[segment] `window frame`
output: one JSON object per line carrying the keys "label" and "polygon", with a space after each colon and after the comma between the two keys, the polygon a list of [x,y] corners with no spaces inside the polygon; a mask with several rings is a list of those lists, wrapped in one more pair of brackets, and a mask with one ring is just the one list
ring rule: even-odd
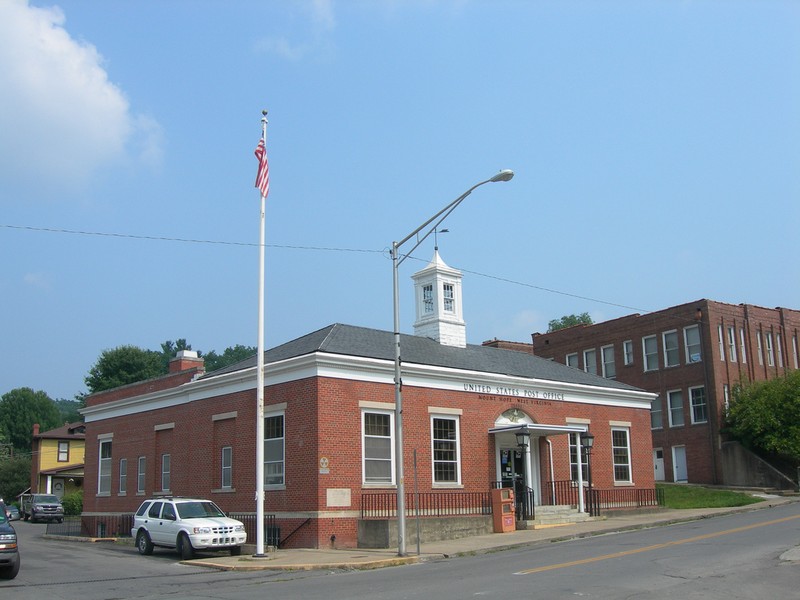
{"label": "window frame", "polygon": [[[220,488],[224,490],[233,490],[233,446],[223,446],[221,449],[221,471]],[[226,458],[226,453],[227,455],[227,461]]]}
{"label": "window frame", "polygon": [[582,474],[582,480],[584,483],[588,482],[588,454],[584,452],[581,443],[574,438],[581,436],[580,435],[571,433],[568,435],[569,441],[570,478],[573,483],[578,481],[577,473],[578,465],[578,456],[580,456]]}
{"label": "window frame", "polygon": [[[434,413],[430,415],[431,455],[431,480],[435,487],[461,485],[462,481],[461,476],[460,427],[460,417],[457,415],[446,415]],[[453,423],[453,431],[455,435],[454,439],[444,439],[435,437],[436,431],[436,421],[447,421]],[[450,480],[444,479],[437,479],[437,465],[446,465],[454,465],[454,473],[455,479]],[[455,455],[455,459],[448,460],[440,458],[437,459],[437,451],[441,453],[442,449],[436,449],[437,442],[447,444],[452,444],[452,451]]]}
{"label": "window frame", "polygon": [[[579,354],[576,352],[565,355],[565,364],[570,367],[575,368],[580,368],[579,361]],[[574,364],[571,364],[571,358],[574,357]]]}
{"label": "window frame", "polygon": [[[583,350],[583,352],[584,372],[596,375],[598,374],[597,369],[596,349],[594,348]],[[591,360],[586,359],[591,354]],[[591,363],[591,369],[589,368]]]}
{"label": "window frame", "polygon": [[[610,379],[616,379],[616,372],[615,359],[614,344],[602,346],[600,349],[601,355],[602,377]],[[607,357],[606,355],[607,351],[610,351],[610,361],[607,361]]]}
{"label": "window frame", "polygon": [[[658,359],[659,355],[658,350],[658,337],[654,333],[653,335],[643,336],[642,339],[643,361],[643,368],[644,372],[650,372],[659,370]],[[648,353],[647,342],[652,340],[655,345],[654,351]],[[655,366],[650,365],[654,358]]]}
{"label": "window frame", "polygon": [[627,340],[623,342],[623,365],[628,366],[634,364],[634,346],[632,340]]}
{"label": "window frame", "polygon": [[[702,334],[699,325],[692,325],[683,328],[685,352],[685,360],[686,364],[694,364],[703,361]],[[697,334],[697,342],[690,342],[689,335],[693,332]],[[692,359],[694,355],[698,356],[696,360]],[[690,352],[694,349],[698,351],[695,353]]]}
{"label": "window frame", "polygon": [[127,495],[127,458],[119,458],[119,468],[118,491],[119,495]]}
{"label": "window frame", "polygon": [[450,314],[455,314],[455,285],[451,283],[445,282],[442,286],[442,306],[443,312]]}
{"label": "window frame", "polygon": [[765,333],[765,337],[767,356],[767,365],[771,367],[775,367],[775,356],[773,338],[771,330]]}
{"label": "window frame", "polygon": [[[688,388],[690,404],[691,424],[703,424],[708,423],[709,418],[708,411],[708,400],[704,386],[694,386]],[[702,403],[696,402],[696,396],[698,396],[702,399]],[[697,392],[702,392],[702,395],[695,393]],[[699,411],[703,414],[698,415]]]}
{"label": "window frame", "polygon": [[[612,460],[614,484],[633,484],[632,473],[630,428],[626,427],[611,427],[611,434]],[[624,434],[625,438],[625,446],[618,445],[615,434]],[[625,469],[627,472],[627,477],[618,477],[618,469]],[[619,462],[618,458],[624,454],[625,462]]]}
{"label": "window frame", "polygon": [[[264,487],[268,490],[285,489],[286,475],[286,426],[285,411],[278,412],[266,412],[264,416]],[[281,427],[281,435],[270,436],[270,427],[267,422],[272,419],[280,419]],[[275,450],[280,447],[280,459],[277,453],[272,457],[270,450]],[[272,474],[270,466],[275,467],[280,465],[279,474],[276,469]],[[271,443],[280,440],[279,444]]]}
{"label": "window frame", "polygon": [[145,456],[139,456],[137,462],[137,494],[141,495],[145,494],[146,490],[146,464],[147,460]]}
{"label": "window frame", "polygon": [[163,453],[161,456],[161,487],[160,491],[167,493],[171,491],[171,453]]}
{"label": "window frame", "polygon": [[[664,368],[670,368],[680,366],[680,344],[677,330],[670,330],[662,333],[662,342],[663,352]],[[674,342],[674,346],[668,346],[668,339]]]}
{"label": "window frame", "polygon": [[[670,428],[678,427],[682,427],[686,424],[684,407],[683,404],[683,389],[674,389],[667,391],[668,424]],[[680,403],[679,407],[674,406],[672,397],[677,395],[680,399]],[[681,422],[677,423],[673,415],[676,415],[679,414],[681,418]]]}
{"label": "window frame", "polygon": [[[112,439],[110,438],[98,439],[98,468],[97,491],[97,496],[111,496],[111,486],[113,450]],[[104,448],[109,448],[105,457]]]}
{"label": "window frame", "polygon": [[422,297],[423,313],[427,315],[428,314],[432,314],[435,312],[434,289],[433,284],[424,284],[422,287]]}
{"label": "window frame", "polygon": [[57,448],[57,462],[69,462],[70,446],[69,441],[59,440]]}
{"label": "window frame", "polygon": [[736,363],[738,362],[736,333],[735,326],[726,326],[726,338],[728,347],[728,351],[729,359],[731,363]]}
{"label": "window frame", "polygon": [[[362,485],[366,486],[381,487],[396,486],[395,475],[395,442],[394,411],[371,408],[363,408],[361,413],[362,471]],[[367,415],[380,415],[388,418],[388,436],[367,435],[366,430],[367,425],[366,420]],[[389,455],[389,459],[371,457],[367,457],[367,437],[371,438],[388,439]],[[389,478],[367,478],[367,461],[380,461],[389,463]]]}
{"label": "window frame", "polygon": [[[663,404],[661,396],[659,395],[651,401],[651,407],[650,411],[651,419],[651,430],[660,430],[664,428],[663,417]],[[657,415],[658,424],[655,424],[655,416]],[[658,410],[653,410],[657,406]]]}
{"label": "window frame", "polygon": [[746,364],[747,360],[745,330],[743,327],[739,327],[739,332],[740,354],[742,364]]}

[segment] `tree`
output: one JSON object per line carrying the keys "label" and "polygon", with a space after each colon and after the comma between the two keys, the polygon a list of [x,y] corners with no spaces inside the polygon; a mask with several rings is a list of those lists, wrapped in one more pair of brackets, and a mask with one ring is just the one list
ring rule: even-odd
{"label": "tree", "polygon": [[593,320],[587,312],[577,315],[574,314],[562,316],[560,319],[556,319],[549,321],[548,333],[550,333],[562,329],[582,324],[589,325],[593,324]]}
{"label": "tree", "polygon": [[47,431],[63,424],[60,413],[54,402],[42,391],[35,391],[30,388],[17,388],[3,395],[0,399],[0,433],[17,451],[30,452],[33,433],[33,425],[38,422],[41,431]]}
{"label": "tree", "polygon": [[206,372],[210,372],[227,366],[248,358],[257,353],[257,348],[238,344],[236,346],[226,348],[222,355],[219,355],[213,350],[204,355]]}
{"label": "tree", "polygon": [[147,350],[131,345],[123,345],[116,348],[103,351],[95,364],[84,379],[90,393],[94,393],[145,380],[160,376],[166,373],[163,363],[163,353]]}
{"label": "tree", "polygon": [[83,420],[82,416],[80,415],[78,411],[83,406],[80,402],[76,400],[59,399],[54,401],[55,404],[61,416],[61,421],[64,423],[68,423],[79,422]]}
{"label": "tree", "polygon": [[31,473],[32,464],[29,456],[0,460],[0,498],[5,498],[6,503],[10,504],[15,497],[30,487]]}
{"label": "tree", "polygon": [[780,378],[737,386],[733,390],[727,417],[727,431],[748,448],[792,461],[796,464],[800,459],[800,370],[795,370]]}

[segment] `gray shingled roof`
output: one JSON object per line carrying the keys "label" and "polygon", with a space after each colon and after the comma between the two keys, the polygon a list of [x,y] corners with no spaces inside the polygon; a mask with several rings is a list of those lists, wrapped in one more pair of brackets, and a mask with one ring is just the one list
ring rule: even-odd
{"label": "gray shingled roof", "polygon": [[[465,348],[445,346],[429,338],[412,335],[401,334],[401,358],[404,364],[411,363],[474,371],[609,388],[632,390],[638,389],[627,384],[593,375],[565,365],[527,353],[478,345],[469,345]],[[271,349],[265,351],[265,364],[319,352],[394,361],[394,340],[391,332],[341,324],[334,324]],[[249,358],[224,368],[208,373],[203,377],[211,377],[256,366],[256,354]]]}

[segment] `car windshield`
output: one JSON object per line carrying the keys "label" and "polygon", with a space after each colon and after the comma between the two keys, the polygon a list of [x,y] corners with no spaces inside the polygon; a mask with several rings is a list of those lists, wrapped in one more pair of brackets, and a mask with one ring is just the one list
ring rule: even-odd
{"label": "car windshield", "polygon": [[34,498],[34,502],[47,503],[58,503],[61,501],[54,495],[39,495]]}
{"label": "car windshield", "polygon": [[188,502],[176,503],[176,507],[181,518],[184,519],[214,517],[225,517],[224,513],[212,501],[206,501],[202,502]]}

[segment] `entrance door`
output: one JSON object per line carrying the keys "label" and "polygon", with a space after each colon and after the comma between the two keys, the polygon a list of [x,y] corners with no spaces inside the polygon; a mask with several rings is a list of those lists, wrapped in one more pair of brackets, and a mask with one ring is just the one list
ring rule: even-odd
{"label": "entrance door", "polygon": [[516,482],[520,481],[525,485],[525,461],[523,451],[519,448],[502,448],[500,452],[501,475],[502,487],[513,488]]}
{"label": "entrance door", "polygon": [[653,450],[654,474],[655,481],[665,481],[665,469],[664,462],[663,449],[659,448]]}
{"label": "entrance door", "polygon": [[685,446],[676,446],[672,448],[673,468],[673,482],[688,482],[688,475]]}

